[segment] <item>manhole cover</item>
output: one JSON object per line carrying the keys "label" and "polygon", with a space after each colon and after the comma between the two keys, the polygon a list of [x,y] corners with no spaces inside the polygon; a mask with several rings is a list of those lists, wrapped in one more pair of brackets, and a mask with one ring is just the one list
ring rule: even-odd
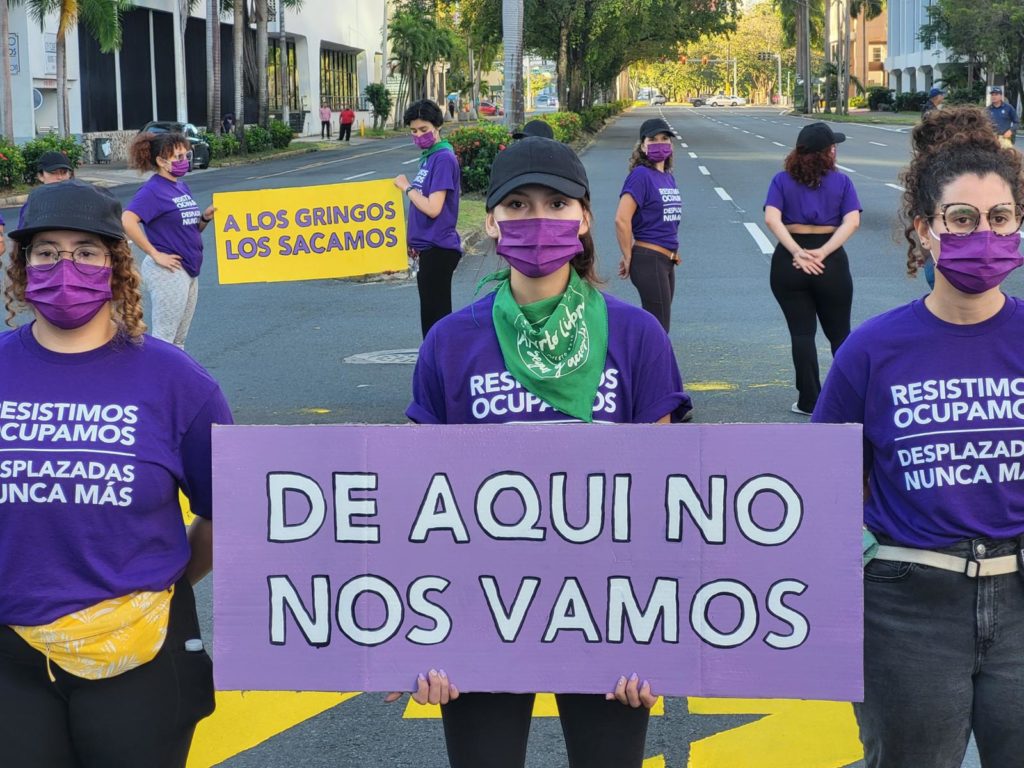
{"label": "manhole cover", "polygon": [[353,364],[386,364],[413,365],[417,362],[418,349],[396,349],[362,353],[346,357],[342,362]]}

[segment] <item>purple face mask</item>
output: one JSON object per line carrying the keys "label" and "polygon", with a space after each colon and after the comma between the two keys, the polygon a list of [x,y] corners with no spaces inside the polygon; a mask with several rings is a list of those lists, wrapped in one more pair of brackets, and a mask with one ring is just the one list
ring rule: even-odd
{"label": "purple face mask", "polygon": [[414,135],[412,138],[415,145],[422,150],[427,150],[435,144],[437,139],[434,133],[431,131],[424,133]]}
{"label": "purple face mask", "polygon": [[67,259],[63,259],[49,271],[28,266],[25,299],[52,325],[67,330],[78,328],[89,322],[112,297],[111,286],[112,271],[110,267],[104,267],[94,274],[83,274]]}
{"label": "purple face mask", "polygon": [[666,160],[672,156],[673,150],[671,143],[649,143],[645,150],[646,155],[651,162],[661,162]]}
{"label": "purple face mask", "polygon": [[944,232],[938,237],[941,247],[936,267],[953,287],[965,293],[978,294],[999,286],[1008,274],[1024,264],[1024,258],[1019,252],[1020,232],[1007,236],[998,236],[990,230],[974,232],[963,237]]}
{"label": "purple face mask", "polygon": [[544,218],[531,218],[498,222],[500,238],[496,246],[497,253],[506,259],[512,268],[528,277],[537,278],[554,273],[578,254],[583,252],[583,245],[579,238],[581,221]]}
{"label": "purple face mask", "polygon": [[185,158],[181,160],[175,160],[171,162],[170,173],[176,177],[181,177],[187,174],[189,170],[189,160]]}

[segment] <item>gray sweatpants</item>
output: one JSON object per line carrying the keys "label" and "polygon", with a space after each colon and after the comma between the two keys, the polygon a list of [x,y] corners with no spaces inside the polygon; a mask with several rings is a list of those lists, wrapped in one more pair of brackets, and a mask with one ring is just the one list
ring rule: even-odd
{"label": "gray sweatpants", "polygon": [[194,315],[198,294],[198,279],[191,276],[183,269],[171,271],[159,265],[151,258],[146,256],[142,264],[143,284],[150,294],[152,305],[152,335],[157,338],[169,342],[182,349]]}

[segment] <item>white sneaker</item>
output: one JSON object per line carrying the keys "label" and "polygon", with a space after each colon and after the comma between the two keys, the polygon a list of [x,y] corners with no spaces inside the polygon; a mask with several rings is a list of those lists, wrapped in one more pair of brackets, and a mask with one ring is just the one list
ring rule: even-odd
{"label": "white sneaker", "polygon": [[794,402],[791,406],[791,412],[808,417],[813,414],[804,410],[800,408],[797,402]]}

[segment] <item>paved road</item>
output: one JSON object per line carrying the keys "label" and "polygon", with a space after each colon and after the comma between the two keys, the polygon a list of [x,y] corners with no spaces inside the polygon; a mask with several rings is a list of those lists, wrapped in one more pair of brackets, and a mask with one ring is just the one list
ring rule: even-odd
{"label": "paved road", "polygon": [[[611,220],[641,120],[662,113],[682,136],[674,167],[685,204],[681,233],[683,264],[679,269],[671,338],[701,422],[775,422],[800,420],[788,410],[795,396],[786,327],[768,288],[769,246],[761,212],[765,190],[804,122],[767,109],[648,108],[631,111],[607,128],[583,156],[591,180],[600,266],[610,292],[637,303],[634,287],[614,276],[618,257]],[[188,343],[189,351],[220,379],[240,423],[402,422],[409,395],[410,364],[354,364],[345,359],[382,350],[416,350],[419,340],[416,290],[412,282],[366,283],[333,280],[290,284],[217,286],[212,229],[205,236],[209,262],[201,277],[199,308]],[[858,757],[820,744],[815,732],[850,723],[849,708],[820,706],[779,713],[735,734],[748,762],[709,757],[704,739],[759,720],[766,710],[730,704],[672,699],[652,722],[648,750],[650,766],[709,768],[841,768]],[[410,766],[442,768],[445,764],[438,721],[406,717],[404,705],[383,705],[378,695],[361,695],[326,711],[220,764],[232,768],[276,766]],[[848,141],[840,146],[839,161],[852,176],[864,207],[863,225],[848,246],[855,282],[854,323],[924,293],[924,281],[904,276],[905,253],[893,219],[899,201],[898,172],[909,156],[907,130],[845,124]],[[390,177],[414,168],[419,152],[407,141],[397,139],[257,165],[197,173],[188,178],[196,197],[203,203],[216,191],[263,189]],[[202,733],[202,755],[218,754],[211,744],[237,743],[247,747],[283,728],[288,715],[309,700],[283,694],[259,708],[254,696],[246,703],[255,710],[223,717],[216,733]],[[557,721],[549,717],[535,720],[529,766],[547,768],[566,764]],[[498,264],[493,254],[466,256],[455,277],[454,300],[458,307],[471,301],[476,280]],[[211,637],[209,579],[198,590],[206,637]],[[1021,277],[1014,276],[1007,287],[1019,296]],[[113,190],[122,200],[130,198],[133,186]],[[208,765],[212,759],[197,755],[191,765]],[[828,362],[827,346],[820,346],[823,368]]]}

